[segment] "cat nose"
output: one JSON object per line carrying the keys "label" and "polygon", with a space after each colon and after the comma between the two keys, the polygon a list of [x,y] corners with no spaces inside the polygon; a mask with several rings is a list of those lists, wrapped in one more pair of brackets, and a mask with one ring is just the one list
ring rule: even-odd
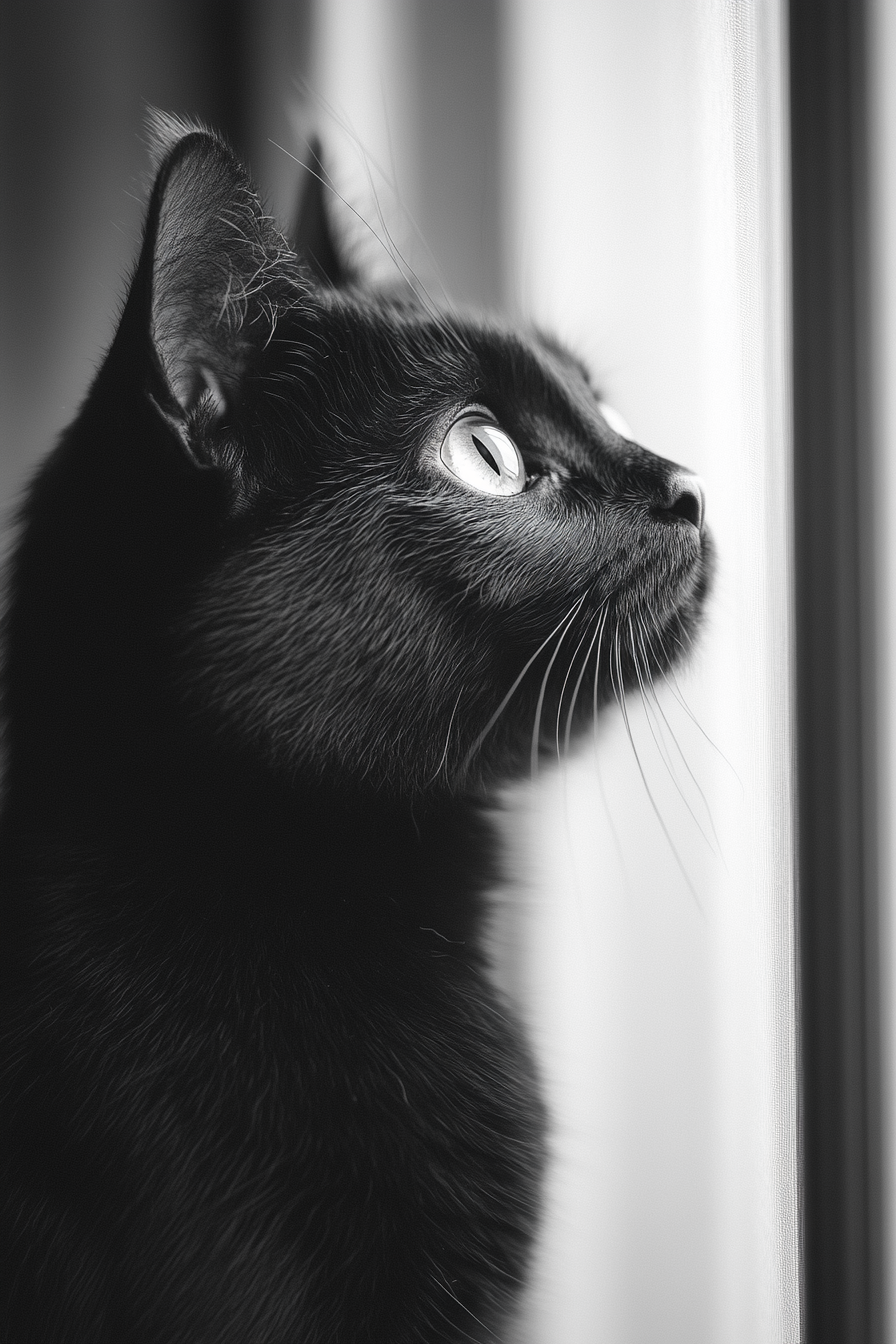
{"label": "cat nose", "polygon": [[684,471],[677,471],[669,478],[666,488],[666,496],[667,502],[655,509],[658,514],[667,518],[680,518],[694,525],[699,531],[702,527],[704,515],[705,493],[703,484],[699,477]]}

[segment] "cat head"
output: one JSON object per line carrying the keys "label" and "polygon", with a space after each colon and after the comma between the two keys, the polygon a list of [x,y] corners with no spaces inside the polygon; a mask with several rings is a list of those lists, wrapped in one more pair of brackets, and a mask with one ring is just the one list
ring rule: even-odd
{"label": "cat head", "polygon": [[[94,583],[113,589],[104,618],[108,646],[117,601],[132,633],[138,627],[132,584],[144,584],[153,640],[141,650],[194,729],[293,780],[306,778],[404,796],[473,790],[526,768],[540,740],[567,743],[613,693],[670,665],[691,644],[707,585],[710,555],[700,486],[688,472],[629,441],[614,429],[581,363],[551,338],[436,306],[420,291],[375,292],[352,275],[328,226],[320,172],[309,173],[297,239],[288,246],[227,146],[209,131],[162,119],[157,126],[158,165],[140,258],[118,334],[83,416],[78,442],[110,440],[110,405],[118,419],[100,471],[116,476],[114,540]],[[128,548],[138,534],[145,553],[138,563]]]}

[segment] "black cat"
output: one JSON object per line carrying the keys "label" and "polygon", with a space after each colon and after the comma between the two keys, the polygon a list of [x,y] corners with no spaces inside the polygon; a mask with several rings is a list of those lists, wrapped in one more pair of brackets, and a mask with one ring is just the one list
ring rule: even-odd
{"label": "black cat", "polygon": [[484,805],[495,785],[528,768],[532,747],[569,738],[616,689],[664,669],[688,647],[699,619],[710,561],[695,478],[611,431],[581,365],[550,339],[434,310],[422,297],[373,294],[342,272],[312,186],[299,260],[261,210],[242,168],[213,134],[160,121],[159,165],[138,264],[116,338],[79,415],[30,488],[11,574],[3,680],[7,760],[2,836],[4,1094],[2,1312],[8,1344],[410,1344],[495,1339],[524,1281],[539,1208],[546,1124],[528,1050],[488,978],[480,936],[495,847]]}

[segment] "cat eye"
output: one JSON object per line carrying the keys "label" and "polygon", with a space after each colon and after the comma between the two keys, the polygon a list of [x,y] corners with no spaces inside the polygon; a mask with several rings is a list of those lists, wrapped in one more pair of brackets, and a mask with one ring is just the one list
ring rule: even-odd
{"label": "cat eye", "polygon": [[440,447],[440,458],[445,467],[466,485],[483,493],[506,496],[521,493],[526,485],[526,470],[519,450],[507,434],[496,425],[480,415],[467,415],[454,422],[449,429]]}

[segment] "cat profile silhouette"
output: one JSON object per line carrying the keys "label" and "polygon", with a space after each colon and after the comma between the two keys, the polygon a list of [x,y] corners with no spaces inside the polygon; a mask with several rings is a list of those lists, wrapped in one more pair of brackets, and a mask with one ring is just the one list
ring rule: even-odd
{"label": "cat profile silhouette", "polygon": [[573,740],[600,704],[684,656],[698,629],[712,562],[699,482],[612,429],[581,363],[547,336],[433,306],[424,294],[373,291],[341,263],[314,172],[293,247],[283,239],[227,145],[206,129],[158,118],[155,177],[141,251],[116,336],[79,413],[29,488],[11,566],[2,685],[7,754],[0,848],[3,898],[3,1339],[44,1344],[410,1344],[495,1339],[524,1286],[540,1205],[547,1122],[524,1035],[490,980],[481,934],[498,859],[487,808],[497,786],[527,770],[542,741]]}

